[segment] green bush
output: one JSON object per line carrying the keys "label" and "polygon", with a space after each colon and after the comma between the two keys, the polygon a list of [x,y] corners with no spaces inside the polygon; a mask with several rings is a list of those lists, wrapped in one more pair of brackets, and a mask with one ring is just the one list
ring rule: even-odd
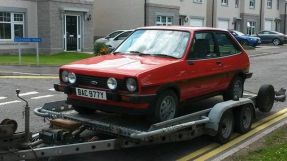
{"label": "green bush", "polygon": [[109,50],[108,46],[104,43],[95,43],[94,48],[94,53],[97,55],[104,55],[108,54]]}

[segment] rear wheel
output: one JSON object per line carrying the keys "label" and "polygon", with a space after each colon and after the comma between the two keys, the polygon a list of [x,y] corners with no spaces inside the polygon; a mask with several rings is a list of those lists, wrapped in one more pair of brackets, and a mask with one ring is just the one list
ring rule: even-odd
{"label": "rear wheel", "polygon": [[273,44],[273,45],[277,46],[281,44],[281,41],[279,39],[275,38],[275,40],[274,38],[272,42]]}
{"label": "rear wheel", "polygon": [[231,110],[227,111],[223,114],[219,123],[217,134],[215,137],[215,141],[221,144],[228,142],[232,134],[234,126],[234,119],[233,114]]}
{"label": "rear wheel", "polygon": [[253,110],[251,106],[250,105],[246,105],[241,107],[240,106],[237,110],[236,108],[235,123],[235,127],[236,131],[242,134],[248,132],[251,128],[252,123],[253,119]]}
{"label": "rear wheel", "polygon": [[231,83],[228,89],[224,92],[223,97],[223,98],[225,101],[239,98],[243,97],[243,93],[244,83],[243,78],[239,76],[236,76]]}
{"label": "rear wheel", "polygon": [[158,98],[157,98],[155,103],[152,108],[152,110],[153,108],[151,121],[154,122],[161,122],[175,118],[177,111],[178,102],[178,98],[176,94],[171,90],[166,90],[168,91],[163,91],[163,92],[159,94]]}
{"label": "rear wheel", "polygon": [[96,111],[88,108],[77,106],[73,106],[74,110],[78,112],[80,114],[91,114],[95,112]]}

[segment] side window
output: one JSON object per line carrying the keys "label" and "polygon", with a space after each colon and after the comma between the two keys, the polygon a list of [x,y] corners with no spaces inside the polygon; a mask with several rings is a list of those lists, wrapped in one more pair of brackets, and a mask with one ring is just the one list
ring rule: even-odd
{"label": "side window", "polygon": [[188,59],[202,59],[215,58],[219,56],[218,52],[218,48],[217,50],[214,40],[214,37],[212,33],[213,32],[208,32],[204,31],[206,32],[196,32],[194,36],[191,49],[189,54]]}
{"label": "side window", "polygon": [[132,32],[133,31],[127,31],[129,32],[125,32],[116,37],[115,40],[123,40],[129,36]]}
{"label": "side window", "polygon": [[227,56],[239,53],[240,51],[240,49],[237,44],[235,44],[233,40],[231,38],[227,33],[220,32],[216,32],[215,35],[217,42],[219,50],[220,56]]}

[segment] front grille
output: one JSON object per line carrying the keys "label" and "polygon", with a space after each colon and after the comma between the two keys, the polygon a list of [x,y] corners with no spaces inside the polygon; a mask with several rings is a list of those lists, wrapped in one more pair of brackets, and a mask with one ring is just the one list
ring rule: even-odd
{"label": "front grille", "polygon": [[[81,85],[94,86],[94,87],[108,89],[107,82],[108,78],[104,77],[87,76],[85,75],[77,75],[77,84]],[[128,90],[126,89],[125,80],[123,80],[117,79],[118,87],[117,89],[120,90]],[[90,82],[95,81],[98,83],[95,85]]]}

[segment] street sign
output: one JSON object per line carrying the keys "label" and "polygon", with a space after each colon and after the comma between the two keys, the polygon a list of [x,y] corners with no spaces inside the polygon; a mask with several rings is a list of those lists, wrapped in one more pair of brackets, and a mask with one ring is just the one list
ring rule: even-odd
{"label": "street sign", "polygon": [[39,65],[39,43],[43,41],[42,40],[41,38],[30,37],[29,39],[29,37],[25,37],[21,38],[22,37],[16,37],[15,39],[14,37],[14,42],[17,43],[18,43],[19,49],[18,47],[19,63],[20,65],[22,62],[22,52],[21,45],[19,44],[24,43],[36,43],[36,57],[37,65]]}
{"label": "street sign", "polygon": [[40,38],[27,38],[29,37],[25,38],[22,38],[18,37],[20,38],[16,38],[15,37],[14,42],[32,42],[37,43],[42,42],[42,39]]}

